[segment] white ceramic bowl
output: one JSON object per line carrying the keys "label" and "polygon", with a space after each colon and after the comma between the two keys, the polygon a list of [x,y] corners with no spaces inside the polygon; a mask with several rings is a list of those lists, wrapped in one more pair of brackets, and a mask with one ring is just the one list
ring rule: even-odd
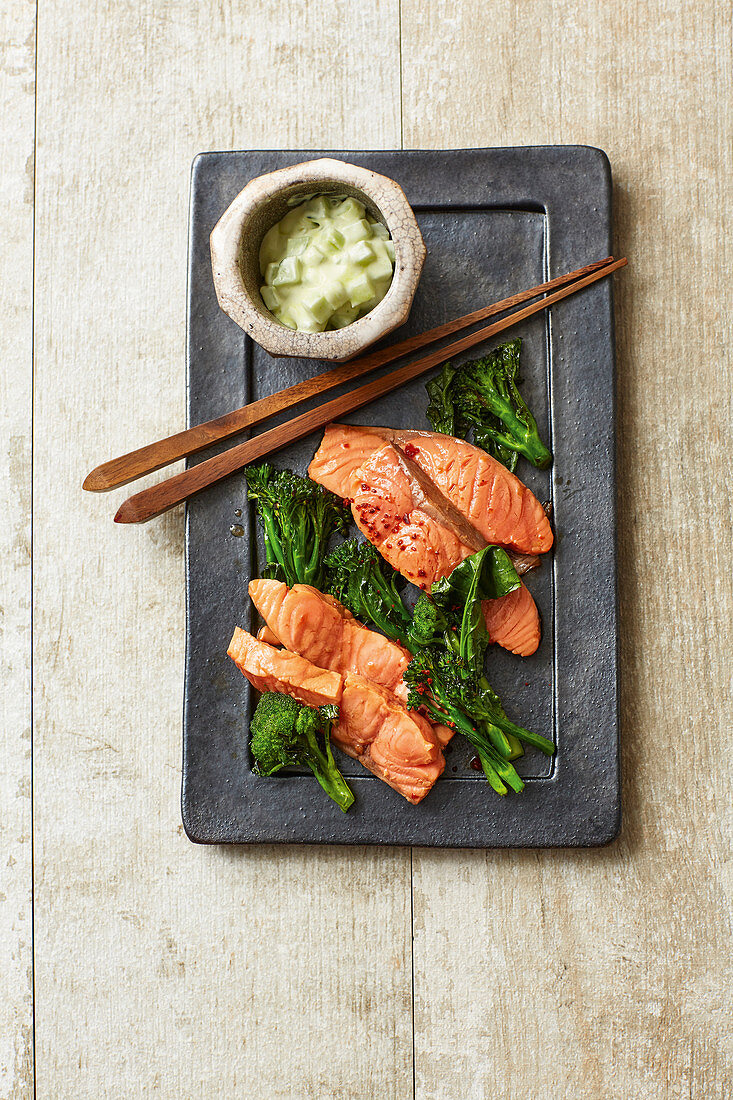
{"label": "white ceramic bowl", "polygon": [[[257,177],[242,190],[215,225],[210,238],[213,278],[219,306],[253,339],[272,355],[339,360],[350,359],[407,320],[425,258],[425,247],[416,219],[401,188],[391,179],[358,166],[323,157]],[[265,306],[260,294],[259,248],[266,232],[284,216],[301,194],[304,199],[315,192],[345,194],[359,199],[373,217],[385,224],[395,245],[395,273],[385,298],[368,313],[342,329],[313,333],[292,330],[278,322]]]}

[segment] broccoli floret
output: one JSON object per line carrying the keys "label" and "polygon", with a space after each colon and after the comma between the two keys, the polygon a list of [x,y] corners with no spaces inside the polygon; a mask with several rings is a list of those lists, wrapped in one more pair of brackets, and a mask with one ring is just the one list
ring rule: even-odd
{"label": "broccoli floret", "polygon": [[255,761],[254,772],[262,776],[271,776],[284,767],[297,765],[309,767],[321,786],[333,801],[345,812],[354,801],[354,797],[335,763],[330,743],[331,724],[338,718],[338,706],[311,708],[284,694],[266,693],[261,697],[250,724],[251,741],[250,750]]}
{"label": "broccoli floret", "polygon": [[416,601],[409,633],[410,649],[422,648],[443,643],[445,632],[451,629],[452,623],[443,611],[427,593],[422,592]]}
{"label": "broccoli floret", "polygon": [[326,590],[337,599],[357,618],[372,623],[394,640],[406,642],[411,622],[411,615],[402,600],[398,586],[398,574],[384,561],[371,543],[350,539],[335,548],[325,560]]}
{"label": "broccoli floret", "polygon": [[427,415],[435,430],[465,438],[472,429],[474,443],[485,450],[511,470],[515,469],[519,453],[542,470],[552,463],[552,454],[540,439],[535,419],[519,391],[517,384],[521,339],[516,339],[497,348],[486,357],[465,363],[459,367],[447,362],[438,376],[427,384],[430,400]]}
{"label": "broccoli floret", "polygon": [[298,476],[289,470],[277,470],[269,464],[249,467],[244,471],[248,486],[248,499],[255,501],[264,536],[267,565],[264,575],[285,581],[289,587],[299,582],[321,588],[323,581],[323,562],[331,535],[336,531],[346,533],[350,516],[346,503],[310,479]]}

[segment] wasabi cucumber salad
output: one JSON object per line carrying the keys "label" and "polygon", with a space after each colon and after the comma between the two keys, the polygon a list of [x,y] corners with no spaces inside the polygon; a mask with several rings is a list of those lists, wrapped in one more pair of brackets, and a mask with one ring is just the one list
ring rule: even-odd
{"label": "wasabi cucumber salad", "polygon": [[395,256],[394,245],[385,226],[368,214],[363,204],[353,197],[318,194],[297,205],[266,233],[260,249],[259,261],[264,283],[260,290],[264,304],[280,323],[292,329],[309,332],[343,328],[373,309],[386,295],[393,277]]}

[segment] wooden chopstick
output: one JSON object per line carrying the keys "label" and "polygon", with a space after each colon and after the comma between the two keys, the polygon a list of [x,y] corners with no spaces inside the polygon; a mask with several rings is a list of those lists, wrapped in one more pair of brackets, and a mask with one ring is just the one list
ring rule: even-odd
{"label": "wooden chopstick", "polygon": [[217,418],[180,432],[108,461],[92,470],[82,484],[87,491],[107,491],[126,484],[242,431],[313,396],[323,393],[345,382],[350,381],[465,328],[573,281],[609,265],[613,258],[606,258],[561,276],[387,347],[354,359]]}
{"label": "wooden chopstick", "polygon": [[451,344],[342,395],[283,424],[279,425],[185,471],[130,497],[122,504],[115,517],[115,522],[126,523],[144,522],[161,514],[198,492],[240,469],[249,463],[304,437],[332,421],[369,403],[419,376],[440,363],[487,339],[603,278],[627,264],[623,257],[539,301],[514,312],[492,324],[467,335]]}

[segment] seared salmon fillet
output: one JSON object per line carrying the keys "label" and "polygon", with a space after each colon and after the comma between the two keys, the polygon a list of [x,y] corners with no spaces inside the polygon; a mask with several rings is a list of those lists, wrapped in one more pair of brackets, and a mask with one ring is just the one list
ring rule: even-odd
{"label": "seared salmon fillet", "polygon": [[[317,667],[302,657],[285,649],[277,650],[236,627],[227,652],[240,670],[258,691],[265,692],[272,691],[292,695],[309,706],[340,705],[344,678],[337,673]],[[297,684],[297,696],[292,690]]]}
{"label": "seared salmon fillet", "polygon": [[405,470],[398,454],[390,444],[384,444],[353,472],[348,495],[352,502],[352,511],[356,524],[389,563],[411,582],[425,591],[434,581],[450,573],[455,565],[474,552],[474,548],[464,543],[455,531],[426,510],[421,493],[416,500],[415,486]]}
{"label": "seared salmon fillet", "polygon": [[309,468],[309,476],[342,497],[350,497],[353,475],[385,442],[393,444],[408,468],[413,465],[426,474],[436,488],[488,542],[511,548],[523,554],[539,554],[549,550],[553,542],[551,527],[539,501],[517,477],[486,452],[462,440],[432,432],[332,424],[326,428],[322,442]]}
{"label": "seared salmon fillet", "polygon": [[320,668],[304,658],[285,649],[275,649],[236,627],[227,653],[257,690],[281,692],[312,706],[335,704],[340,707],[340,717],[332,732],[333,742],[413,803],[417,803],[428,793],[443,770],[445,763],[440,744],[429,723],[418,714],[407,710],[390,691],[352,673],[342,674]]}
{"label": "seared salmon fillet", "polygon": [[538,649],[541,634],[539,615],[535,602],[523,582],[520,587],[501,598],[484,601],[482,606],[491,642],[495,642],[519,656],[529,656]]}
{"label": "seared salmon fillet", "polygon": [[307,585],[297,584],[290,589],[283,583],[275,580],[257,579],[249,583],[249,594],[272,634],[288,649],[301,655],[321,667],[344,673],[356,673],[392,691],[399,682],[410,659],[410,653],[397,643],[360,624],[334,599]]}

